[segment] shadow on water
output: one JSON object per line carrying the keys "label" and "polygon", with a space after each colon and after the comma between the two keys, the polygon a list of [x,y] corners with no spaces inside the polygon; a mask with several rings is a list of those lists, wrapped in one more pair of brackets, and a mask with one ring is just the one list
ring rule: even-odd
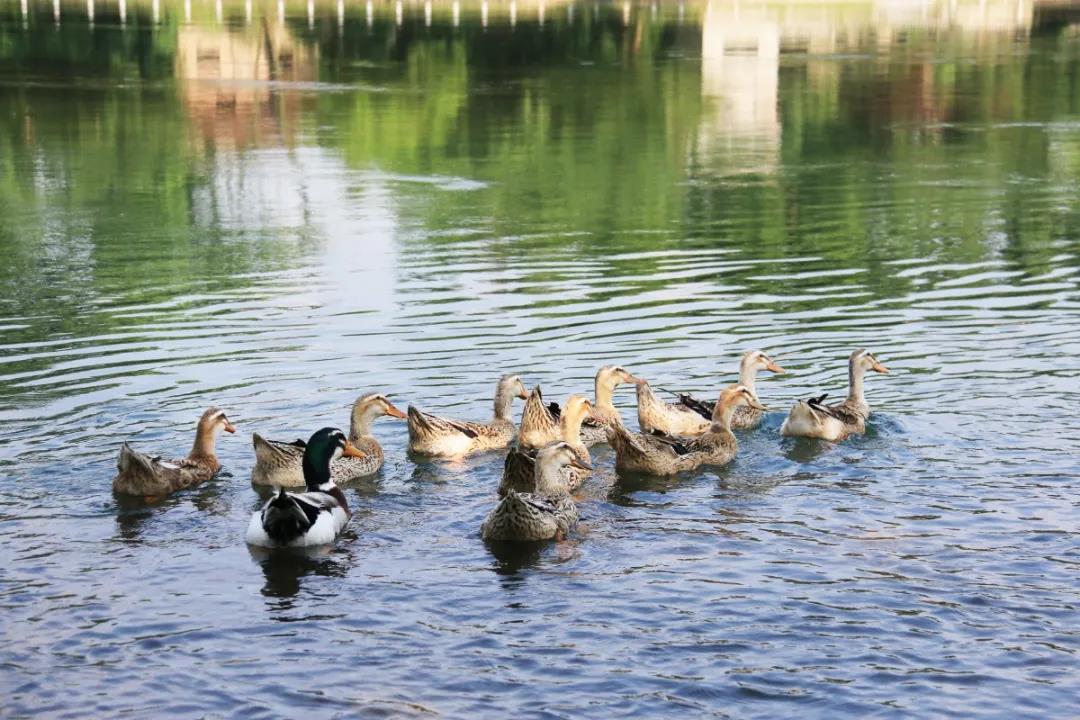
{"label": "shadow on water", "polygon": [[[267,598],[288,599],[295,597],[301,591],[303,579],[308,576],[345,577],[349,566],[335,559],[333,546],[323,546],[312,548],[293,548],[273,551],[262,548],[247,546],[252,558],[260,567],[266,580],[261,593]],[[292,604],[285,604],[279,609],[288,609]]]}
{"label": "shadow on water", "polygon": [[545,541],[537,542],[500,542],[486,541],[485,544],[494,558],[494,562],[491,566],[495,573],[504,577],[508,582],[512,579],[523,580],[522,571],[537,567],[541,562],[544,551],[551,543]]}
{"label": "shadow on water", "polygon": [[187,502],[191,503],[198,512],[215,515],[224,515],[228,513],[227,488],[227,480],[233,477],[231,473],[222,472],[212,479],[193,488],[176,492],[164,497],[156,498],[114,494],[117,512],[116,520],[119,537],[127,541],[139,541],[146,524],[151,520]]}

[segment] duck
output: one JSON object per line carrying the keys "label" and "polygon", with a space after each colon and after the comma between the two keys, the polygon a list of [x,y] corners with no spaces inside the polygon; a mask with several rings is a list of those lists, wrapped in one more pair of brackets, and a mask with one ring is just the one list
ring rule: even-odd
{"label": "duck", "polygon": [[[637,386],[638,418],[641,431],[648,434],[657,431],[670,435],[685,436],[695,436],[706,432],[711,425],[715,402],[700,400],[688,394],[678,394],[678,403],[667,403],[657,397],[646,382],[639,382]],[[764,370],[777,374],[787,372],[762,350],[750,350],[743,354],[740,361],[740,374],[738,384],[743,385],[756,395],[756,379],[759,371]],[[731,429],[744,430],[756,428],[764,418],[764,412],[748,405],[740,405],[731,420]]]}
{"label": "duck", "polygon": [[410,405],[408,411],[409,451],[424,455],[449,458],[459,458],[475,453],[504,448],[515,438],[516,429],[511,417],[512,398],[528,399],[528,395],[520,377],[514,373],[501,376],[497,386],[494,403],[494,417],[490,422],[484,423],[445,418],[428,413]]}
{"label": "duck", "polygon": [[555,441],[536,452],[533,492],[519,492],[511,488],[482,522],[481,533],[483,540],[529,542],[564,538],[578,521],[578,510],[565,485],[563,474],[565,468],[575,468],[587,472],[592,470],[592,465],[581,459],[575,449],[566,441]]}
{"label": "duck", "polygon": [[164,459],[160,456],[149,456],[136,451],[126,441],[121,445],[118,461],[118,472],[112,483],[114,493],[122,495],[142,496],[149,501],[166,496],[178,490],[194,486],[213,478],[222,468],[215,451],[216,438],[220,431],[235,433],[235,427],[229,420],[224,410],[217,407],[211,407],[202,414],[197,424],[194,446],[185,459]]}
{"label": "duck", "polygon": [[613,392],[620,384],[636,383],[638,379],[622,367],[617,365],[605,365],[597,371],[594,383],[594,400],[591,414],[582,425],[581,440],[587,447],[607,441],[607,428],[614,424],[622,425],[622,417],[612,403]]}
{"label": "duck", "polygon": [[860,348],[852,352],[849,358],[849,389],[846,399],[839,403],[829,405],[825,404],[828,393],[805,400],[797,400],[781,427],[781,435],[797,437],[815,438],[830,441],[840,441],[854,434],[863,434],[870,410],[863,391],[863,380],[867,369],[884,375],[890,372],[868,349]]}
{"label": "duck", "polygon": [[249,545],[266,548],[303,547],[329,544],[335,540],[350,519],[350,512],[346,498],[333,480],[331,468],[333,462],[342,457],[363,458],[363,453],[352,444],[340,429],[329,427],[318,430],[312,435],[303,448],[302,469],[307,491],[303,493],[288,492],[282,486],[259,510],[252,514],[246,533],[246,540]]}
{"label": "duck", "polygon": [[732,384],[721,391],[713,413],[713,420],[708,431],[696,437],[682,438],[659,433],[635,433],[620,425],[613,425],[608,428],[609,441],[616,453],[616,470],[623,472],[635,472],[664,476],[692,470],[702,465],[722,465],[731,461],[737,453],[738,444],[731,428],[731,420],[738,407],[748,405],[764,411],[766,407],[762,405],[753,391],[741,384]]}
{"label": "duck", "polygon": [[[349,442],[363,453],[363,457],[342,456],[331,463],[331,476],[338,485],[352,479],[373,474],[381,468],[384,458],[382,447],[372,434],[371,427],[374,421],[383,416],[405,419],[407,415],[396,407],[385,394],[375,392],[362,395],[352,405],[349,437]],[[252,484],[282,487],[303,487],[305,483],[302,467],[302,457],[307,443],[301,440],[286,442],[266,439],[254,432],[252,438],[256,460],[251,477]]]}
{"label": "duck", "polygon": [[[505,496],[511,489],[520,492],[529,492],[535,483],[535,462],[539,450],[525,448],[519,436],[518,446],[510,450],[505,459],[503,476],[498,491],[499,496]],[[584,395],[571,395],[567,400],[559,418],[560,426],[560,439],[572,447],[583,464],[591,464],[591,458],[588,449],[580,439],[580,429],[583,421],[592,412],[592,405]],[[567,467],[563,474],[567,491],[573,493],[581,486],[590,473],[577,467]]]}
{"label": "duck", "polygon": [[535,450],[557,440],[562,439],[562,434],[560,428],[560,417],[561,409],[557,403],[545,404],[539,384],[533,388],[525,402],[523,409],[517,437],[518,448],[522,450]]}

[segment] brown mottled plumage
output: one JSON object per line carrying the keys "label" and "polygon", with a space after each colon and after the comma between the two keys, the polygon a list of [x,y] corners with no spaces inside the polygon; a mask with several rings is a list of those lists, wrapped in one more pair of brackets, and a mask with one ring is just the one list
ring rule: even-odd
{"label": "brown mottled plumage", "polygon": [[420,454],[442,457],[462,457],[473,453],[504,448],[514,439],[515,427],[511,417],[511,407],[514,396],[524,399],[529,397],[518,375],[504,375],[498,383],[494,404],[494,417],[489,423],[481,423],[445,418],[427,413],[413,406],[408,407],[409,449]]}
{"label": "brown mottled plumage", "polygon": [[781,435],[815,438],[833,441],[841,440],[853,434],[865,433],[865,424],[870,414],[870,408],[863,395],[863,379],[866,371],[871,370],[878,373],[889,373],[888,369],[883,365],[866,349],[857,349],[849,356],[849,391],[846,399],[840,403],[832,405],[824,405],[826,394],[807,400],[798,400],[781,427]]}
{"label": "brown mottled plumage", "polygon": [[[508,452],[504,465],[504,472],[498,491],[500,496],[506,495],[511,489],[520,492],[533,492],[535,485],[535,461],[538,450],[523,450],[519,441],[519,445]],[[559,429],[563,440],[575,450],[579,459],[585,464],[590,464],[591,460],[588,449],[580,440],[580,430],[582,422],[591,412],[592,407],[588,399],[581,395],[572,395],[567,400],[565,409],[561,412]],[[568,493],[576,491],[588,476],[589,472],[578,467],[567,466],[562,473]]]}

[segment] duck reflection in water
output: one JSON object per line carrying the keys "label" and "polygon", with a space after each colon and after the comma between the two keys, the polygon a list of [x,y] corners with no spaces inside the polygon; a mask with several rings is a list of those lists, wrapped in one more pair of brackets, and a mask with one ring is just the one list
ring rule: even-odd
{"label": "duck reflection in water", "polygon": [[248,546],[252,559],[259,564],[264,574],[265,583],[261,593],[266,597],[286,600],[274,605],[274,609],[290,609],[292,605],[291,599],[298,594],[302,586],[302,579],[308,576],[345,577],[350,565],[335,554],[335,545],[325,545],[312,547],[269,550],[254,546]]}
{"label": "duck reflection in water", "polygon": [[228,514],[228,506],[223,493],[225,482],[233,476],[227,472],[221,472],[210,482],[199,485],[190,491],[150,500],[140,496],[122,495],[114,495],[117,509],[116,523],[119,537],[126,541],[140,541],[145,525],[149,520],[189,502],[202,514],[224,515]]}

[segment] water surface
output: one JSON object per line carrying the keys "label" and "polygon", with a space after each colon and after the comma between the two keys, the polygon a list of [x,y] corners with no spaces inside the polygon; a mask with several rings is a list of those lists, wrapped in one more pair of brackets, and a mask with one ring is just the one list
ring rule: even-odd
{"label": "water surface", "polygon": [[[803,6],[547,3],[75,3],[30,1],[0,7],[0,432],[4,714],[227,716],[333,715],[542,717],[868,715],[1067,715],[1075,712],[1080,428],[1080,34],[1070,11],[1023,3]],[[589,389],[597,366],[616,361],[662,387],[710,393],[733,379],[740,352],[763,347],[792,372],[758,384],[772,411],[729,467],[666,480],[616,477],[607,448],[593,453],[600,470],[586,485],[580,532],[566,542],[516,551],[486,546],[477,535],[502,470],[499,454],[442,464],[407,459],[403,425],[379,421],[388,461],[378,477],[346,488],[356,514],[343,539],[320,554],[266,559],[247,550],[242,531],[261,498],[250,486],[250,431],[290,439],[347,419],[347,405],[364,390],[462,417],[485,416],[497,375],[513,370],[554,398]],[[208,404],[225,407],[242,432],[219,442],[224,476],[154,505],[115,499],[109,489],[119,442],[171,455],[188,449],[194,421]],[[868,345],[894,374],[867,380],[874,415],[867,435],[836,446],[780,439],[777,428],[795,397],[845,390],[847,353]],[[627,422],[636,425],[631,389],[616,396]]]}

